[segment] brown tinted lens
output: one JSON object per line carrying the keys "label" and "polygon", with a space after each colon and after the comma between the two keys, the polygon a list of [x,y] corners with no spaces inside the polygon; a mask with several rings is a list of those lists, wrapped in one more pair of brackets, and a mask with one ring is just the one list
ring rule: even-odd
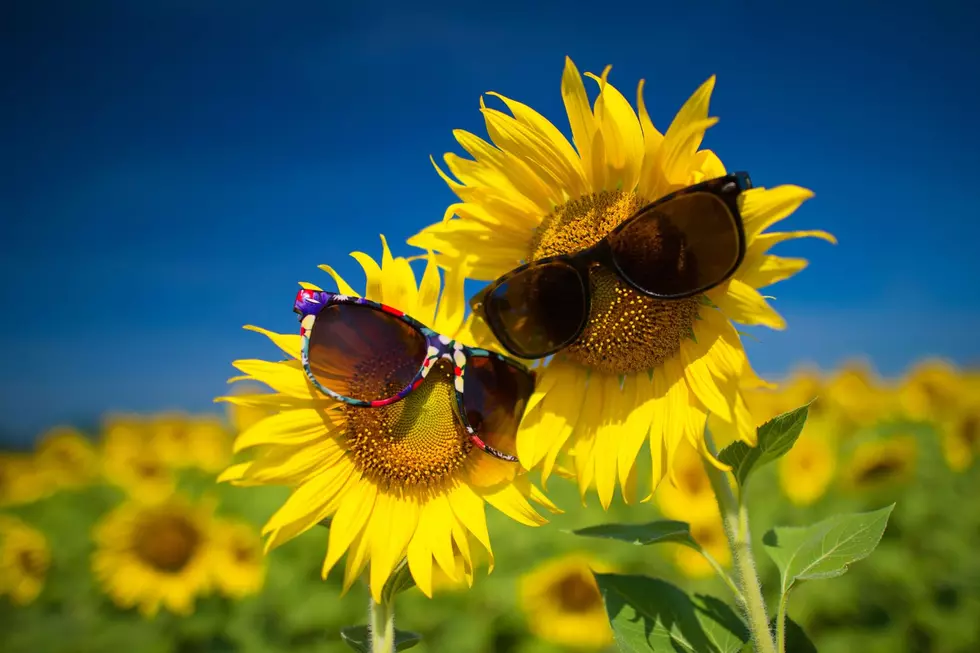
{"label": "brown tinted lens", "polygon": [[534,382],[530,373],[493,357],[475,356],[469,358],[465,373],[463,401],[468,423],[487,444],[501,452],[516,456],[516,432],[528,400],[533,392]]}
{"label": "brown tinted lens", "polygon": [[334,304],[323,309],[317,316],[310,334],[309,354],[310,370],[318,382],[326,388],[343,396],[366,401],[375,401],[392,397],[409,385],[421,367],[427,348],[424,336],[410,325],[383,311],[356,304]]}
{"label": "brown tinted lens", "polygon": [[580,330],[586,318],[586,295],[582,280],[574,268],[561,262],[553,262],[529,268],[509,278],[485,298],[485,306],[488,322],[498,339],[517,355],[523,358],[538,358],[549,354],[571,342]]}
{"label": "brown tinted lens", "polygon": [[740,237],[735,218],[723,199],[711,193],[697,192],[679,196],[662,204],[641,211],[627,226],[610,238],[614,258],[621,272],[630,282],[650,293],[663,296],[693,294],[721,283],[733,272],[739,255]]}

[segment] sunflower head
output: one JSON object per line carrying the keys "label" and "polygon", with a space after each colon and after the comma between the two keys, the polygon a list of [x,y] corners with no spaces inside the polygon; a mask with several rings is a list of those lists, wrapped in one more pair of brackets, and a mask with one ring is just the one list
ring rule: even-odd
{"label": "sunflower head", "polygon": [[[262,528],[270,549],[332,517],[323,575],[327,574],[346,552],[345,591],[370,563],[369,583],[376,599],[396,564],[405,557],[418,587],[431,596],[434,564],[451,578],[457,579],[456,551],[472,570],[473,549],[479,546],[488,552],[490,570],[494,567],[484,509],[487,502],[519,523],[534,526],[545,522],[528,501],[529,497],[554,510],[554,506],[520,472],[520,466],[494,458],[472,446],[454,411],[454,387],[450,369],[435,367],[416,390],[400,401],[380,408],[349,407],[320,393],[309,382],[300,363],[301,336],[278,334],[255,327],[246,327],[267,336],[292,358],[285,362],[242,360],[234,362],[246,379],[270,386],[272,394],[230,396],[221,399],[237,405],[261,405],[273,412],[237,436],[234,451],[253,450],[252,460],[231,466],[219,478],[240,485],[284,485],[293,489],[290,497]],[[392,256],[385,239],[380,263],[361,251],[352,254],[367,276],[365,298],[400,310],[445,336],[465,342],[463,274],[449,274],[444,288],[435,258],[430,254],[418,281],[409,260]],[[332,267],[324,265],[342,295],[360,296]],[[303,288],[320,289],[305,282]]]}
{"label": "sunflower head", "polygon": [[899,399],[906,415],[914,419],[941,419],[947,417],[956,410],[961,401],[967,394],[963,377],[953,365],[941,359],[930,359],[921,362],[908,372],[899,389]]}
{"label": "sunflower head", "polygon": [[104,516],[95,529],[96,548],[92,558],[93,573],[106,593],[119,607],[138,608],[143,615],[152,616],[163,607],[176,614],[185,615],[193,612],[195,597],[209,591],[212,584],[213,506],[210,502],[194,503],[176,494],[165,501],[152,504],[129,500]]}
{"label": "sunflower head", "polygon": [[103,428],[102,449],[101,453],[103,474],[108,481],[126,492],[129,496],[144,502],[157,502],[168,498],[176,489],[176,478],[172,469],[160,456],[145,422],[134,417],[117,417],[108,418]]}
{"label": "sunflower head", "polygon": [[[755,444],[755,427],[739,388],[739,378],[752,374],[733,322],[781,329],[786,325],[759,290],[802,271],[807,261],[769,254],[770,248],[785,240],[813,236],[833,242],[833,237],[822,231],[768,232],[768,228],[792,214],[813,193],[790,185],[742,191],[737,200],[744,227],[746,251],[742,262],[731,278],[700,296],[667,302],[644,296],[606,267],[591,267],[586,280],[592,304],[581,337],[539,369],[539,391],[530,403],[518,437],[518,454],[525,467],[541,466],[547,478],[561,450],[575,450],[580,487],[595,487],[604,506],[610,505],[617,483],[625,494],[643,439],[649,439],[653,458],[653,487],[664,477],[679,441],[686,439],[705,454],[702,437],[708,413],[715,415],[726,437]],[[458,129],[453,135],[471,158],[445,154],[447,171],[436,169],[461,201],[448,207],[443,221],[421,230],[408,243],[437,252],[438,261],[451,270],[469,266],[469,278],[490,281],[519,266],[548,256],[578,252],[598,242],[641,207],[681,188],[727,175],[716,153],[701,147],[706,130],[718,120],[708,115],[714,76],[701,85],[683,105],[665,132],[656,129],[643,102],[643,81],[637,89],[636,110],[608,79],[609,67],[600,75],[586,75],[599,89],[593,104],[577,67],[567,58],[560,86],[572,137],[571,142],[547,119],[523,103],[492,93],[508,111],[480,104],[490,141]],[[664,228],[649,246],[679,250],[680,235]],[[670,274],[681,275],[687,267],[677,266]]]}
{"label": "sunflower head", "polygon": [[963,471],[970,467],[980,452],[980,402],[974,401],[963,401],[961,406],[952,414],[947,416],[940,421],[941,444],[945,460],[953,471]]}
{"label": "sunflower head", "polygon": [[52,489],[50,475],[43,472],[37,463],[36,457],[23,453],[0,452],[0,507],[14,506],[31,503],[48,495]]}
{"label": "sunflower head", "polygon": [[844,365],[827,381],[826,396],[848,426],[860,428],[873,424],[886,414],[892,403],[892,397],[874,371],[865,362],[855,361]]}
{"label": "sunflower head", "polygon": [[833,434],[826,421],[818,417],[807,421],[802,432],[794,445],[777,463],[779,483],[784,494],[793,504],[801,506],[810,505],[824,495],[834,477],[837,452]]}
{"label": "sunflower head", "polygon": [[65,427],[57,427],[42,435],[36,447],[36,462],[41,473],[48,475],[53,486],[59,488],[75,488],[82,487],[92,482],[99,474],[99,462],[97,452],[88,438],[76,429]]}
{"label": "sunflower head", "polygon": [[215,523],[213,531],[214,550],[213,556],[214,581],[218,590],[231,598],[241,598],[258,593],[262,588],[265,580],[266,568],[261,539],[255,527],[244,521],[220,520]]}
{"label": "sunflower head", "polygon": [[34,601],[43,589],[51,559],[49,546],[46,538],[42,533],[15,517],[3,515],[0,519],[0,596],[7,595],[14,605],[25,605]]}
{"label": "sunflower head", "polygon": [[521,578],[520,583],[520,601],[530,628],[538,637],[557,644],[586,649],[600,649],[612,643],[612,634],[602,599],[592,571],[607,573],[613,570],[609,565],[583,554],[570,554],[544,563]]}
{"label": "sunflower head", "polygon": [[877,440],[871,440],[858,444],[850,455],[843,473],[844,486],[853,491],[868,491],[886,488],[909,481],[915,472],[918,447],[915,437],[911,435],[901,435]]}

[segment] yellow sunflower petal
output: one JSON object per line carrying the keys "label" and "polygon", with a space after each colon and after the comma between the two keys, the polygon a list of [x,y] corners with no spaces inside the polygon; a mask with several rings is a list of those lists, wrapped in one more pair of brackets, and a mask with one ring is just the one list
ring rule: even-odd
{"label": "yellow sunflower petal", "polygon": [[303,527],[296,535],[319,523],[326,515],[321,513],[325,505],[329,505],[338,493],[342,491],[354,472],[353,465],[347,464],[327,468],[296,488],[278,510],[271,516],[261,530],[264,535],[281,529],[292,523],[302,523]]}
{"label": "yellow sunflower petal", "polygon": [[654,418],[656,403],[656,399],[653,394],[653,384],[651,376],[645,373],[626,376],[623,393],[629,400],[629,412],[624,426],[620,431],[617,455],[617,471],[623,496],[627,496],[627,482],[635,467],[635,463],[640,450],[650,431],[650,426]]}
{"label": "yellow sunflower petal", "polygon": [[383,252],[381,269],[382,281],[382,295],[384,299],[384,303],[403,312],[409,313],[416,308],[418,300],[418,286],[414,273],[408,260],[402,257],[396,258],[392,257],[386,238],[382,235]]}
{"label": "yellow sunflower petal", "polygon": [[482,498],[492,506],[515,521],[528,526],[539,526],[548,522],[531,505],[522,493],[511,483],[501,484],[496,490],[481,493]]}
{"label": "yellow sunflower petal", "polygon": [[262,419],[241,433],[235,440],[233,446],[234,453],[259,445],[281,444],[286,445],[303,445],[339,433],[342,426],[342,416],[332,415],[322,410],[310,408],[283,411]]}
{"label": "yellow sunflower petal", "polygon": [[534,141],[543,158],[537,162],[556,178],[569,195],[576,196],[587,194],[588,190],[581,161],[569,142],[553,124],[528,106],[490,91],[488,95],[495,96],[505,103],[518,123],[528,128],[531,133],[514,133],[512,138],[525,137]]}
{"label": "yellow sunflower petal", "polygon": [[381,268],[375,260],[366,253],[355,251],[350,254],[362,267],[366,276],[366,291],[363,298],[380,303],[384,302],[383,291],[383,277]]}
{"label": "yellow sunflower petal", "polygon": [[615,87],[608,83],[607,79],[611,66],[607,66],[600,78],[588,72],[585,74],[600,85],[600,92],[595,104],[595,119],[603,136],[607,169],[607,182],[610,186],[630,190],[635,188],[639,179],[644,155],[644,138],[638,119],[629,102]]}
{"label": "yellow sunflower petal", "polygon": [[773,309],[756,289],[735,277],[722,286],[708,293],[709,297],[718,308],[731,320],[745,325],[764,325],[776,330],[783,330],[786,325],[785,320]]}
{"label": "yellow sunflower petal", "polygon": [[380,492],[370,522],[373,544],[371,554],[371,565],[369,583],[372,595],[376,602],[380,602],[382,591],[396,564],[404,557],[412,535],[417,527],[419,514],[419,503],[417,497],[407,494],[400,496]]}
{"label": "yellow sunflower petal", "polygon": [[[467,484],[458,484],[448,495],[450,505],[456,518],[477,540],[489,553],[491,549],[485,514],[484,502]],[[492,561],[489,569],[492,569]]]}
{"label": "yellow sunflower petal", "polygon": [[366,478],[358,478],[348,490],[336,513],[332,518],[329,533],[328,550],[322,568],[322,577],[326,578],[329,572],[344,553],[353,548],[353,544],[364,530],[373,511],[378,493],[377,485]]}
{"label": "yellow sunflower petal", "polygon": [[741,194],[738,200],[747,238],[750,242],[765,229],[789,216],[805,201],[815,196],[812,191],[795,185],[782,185],[771,189],[759,188],[750,189]]}
{"label": "yellow sunflower petal", "polygon": [[642,197],[652,197],[650,185],[653,181],[654,177],[653,173],[657,162],[656,155],[662,144],[664,137],[655,127],[648,113],[643,95],[645,80],[640,79],[637,90],[637,105],[639,116],[638,120],[642,131],[644,153],[639,177],[637,181],[636,192]]}
{"label": "yellow sunflower petal", "polygon": [[334,270],[331,266],[324,264],[317,267],[329,274],[334,280],[338,290],[338,293],[341,294],[352,297],[360,297],[360,295],[343,279],[341,275]]}
{"label": "yellow sunflower petal", "polygon": [[570,58],[566,56],[561,85],[561,91],[572,134],[573,141],[583,165],[583,171],[589,187],[593,189],[597,188],[592,165],[593,155],[593,143],[597,129],[589,102],[580,73]]}
{"label": "yellow sunflower petal", "polygon": [[245,325],[243,329],[264,335],[268,338],[278,347],[288,355],[294,359],[299,359],[301,350],[301,336],[297,334],[280,334],[252,325]]}
{"label": "yellow sunflower petal", "polygon": [[411,315],[426,325],[433,324],[441,290],[441,278],[438,266],[433,252],[429,250],[426,256],[426,265],[419,286],[417,303]]}
{"label": "yellow sunflower petal", "polygon": [[[619,375],[606,375],[602,378],[604,403],[601,421],[596,431],[596,438],[592,457],[594,461],[596,486],[601,505],[606,509],[611,505],[615,490],[618,468],[618,445],[635,396],[635,391],[632,387],[628,389],[634,391],[629,394],[622,388]],[[591,379],[596,380],[596,374]]]}
{"label": "yellow sunflower petal", "polygon": [[323,395],[316,390],[309,382],[299,361],[278,362],[280,363],[259,360],[236,360],[232,365],[252,379],[268,386],[277,392],[299,399],[322,399]]}
{"label": "yellow sunflower petal", "polygon": [[440,252],[437,261],[444,258],[457,259],[466,256],[468,252],[473,252],[471,278],[476,280],[491,281],[513,268],[519,266],[526,255],[526,242],[521,239],[507,239],[505,235],[479,223],[457,219],[447,222],[430,225],[408,239],[407,243],[414,247]]}

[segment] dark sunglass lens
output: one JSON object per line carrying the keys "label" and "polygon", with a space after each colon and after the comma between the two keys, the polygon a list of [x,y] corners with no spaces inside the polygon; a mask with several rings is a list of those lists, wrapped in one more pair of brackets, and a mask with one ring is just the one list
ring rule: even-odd
{"label": "dark sunglass lens", "polygon": [[574,268],[561,262],[553,262],[529,268],[509,278],[485,298],[485,308],[488,322],[498,339],[515,354],[523,358],[540,358],[568,344],[578,333],[586,318],[586,295],[582,280]]}
{"label": "dark sunglass lens", "polygon": [[530,373],[497,358],[480,356],[469,358],[465,373],[463,400],[467,421],[485,443],[500,452],[516,457],[516,433],[527,403],[533,391],[534,383]]}
{"label": "dark sunglass lens", "polygon": [[310,334],[309,357],[310,369],[314,377],[324,387],[343,396],[366,401],[373,401],[390,398],[409,385],[421,367],[427,349],[425,337],[410,325],[383,311],[357,304],[333,304],[323,309],[317,316]]}
{"label": "dark sunglass lens", "polygon": [[740,236],[735,217],[722,199],[712,193],[697,192],[679,196],[660,205],[644,210],[610,240],[615,260],[622,274],[639,287],[651,293],[664,296],[691,294],[705,290],[722,282],[733,272],[739,256]]}

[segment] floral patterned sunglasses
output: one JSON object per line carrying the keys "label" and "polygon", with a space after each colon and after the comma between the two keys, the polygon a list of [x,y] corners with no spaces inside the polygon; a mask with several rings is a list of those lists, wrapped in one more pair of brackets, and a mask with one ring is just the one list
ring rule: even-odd
{"label": "floral patterned sunglasses", "polygon": [[496,337],[508,352],[523,359],[536,359],[551,355],[575,342],[586,328],[591,309],[590,269],[594,266],[605,267],[638,292],[646,296],[663,300],[675,300],[697,295],[723,283],[732,276],[745,257],[746,239],[738,202],[739,195],[752,187],[748,173],[739,172],[686,187],[642,207],[593,246],[574,253],[548,257],[520,266],[498,278],[471,301],[474,311],[481,312]]}
{"label": "floral patterned sunglasses", "polygon": [[534,373],[515,360],[488,350],[468,347],[432,330],[397,309],[364,299],[323,291],[303,289],[297,293],[293,310],[300,316],[302,341],[301,362],[309,380],[321,393],[352,406],[372,408],[387,406],[403,399],[419,387],[433,368],[445,359],[452,368],[455,390],[455,411],[475,447],[502,460],[517,461],[514,444],[517,428],[535,385]]}

